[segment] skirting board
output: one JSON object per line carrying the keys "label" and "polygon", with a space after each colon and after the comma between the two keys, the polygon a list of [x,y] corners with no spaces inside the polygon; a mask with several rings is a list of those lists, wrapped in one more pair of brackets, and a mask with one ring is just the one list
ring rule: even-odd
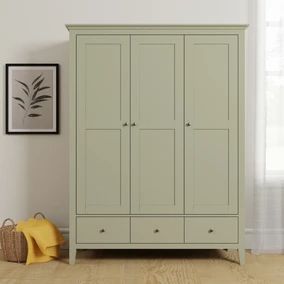
{"label": "skirting board", "polygon": [[63,236],[65,240],[65,242],[63,246],[62,245],[62,249],[68,249],[69,247],[69,228],[59,228],[59,230]]}

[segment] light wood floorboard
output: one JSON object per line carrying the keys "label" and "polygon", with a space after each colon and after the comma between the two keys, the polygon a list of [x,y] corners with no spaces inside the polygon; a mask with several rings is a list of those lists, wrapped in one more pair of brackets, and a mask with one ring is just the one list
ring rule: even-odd
{"label": "light wood floorboard", "polygon": [[65,251],[61,260],[42,264],[33,264],[28,266],[21,264],[4,262],[2,256],[0,256],[0,283],[15,284],[59,284],[63,283],[74,284],[168,284],[177,284],[181,283],[192,284],[237,284],[241,283],[258,284],[284,284],[284,255],[257,255],[250,254],[247,250],[246,257],[246,265],[239,267],[238,260],[238,255],[236,251],[208,250],[100,250],[98,251],[80,251],[77,255],[77,263],[73,266],[68,265],[67,251]]}

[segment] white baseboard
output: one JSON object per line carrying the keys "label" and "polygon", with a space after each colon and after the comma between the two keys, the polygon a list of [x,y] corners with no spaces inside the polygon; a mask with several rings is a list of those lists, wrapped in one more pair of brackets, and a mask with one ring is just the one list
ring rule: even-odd
{"label": "white baseboard", "polygon": [[62,227],[64,228],[59,228],[59,230],[63,236],[65,240],[65,242],[63,246],[62,245],[62,249],[68,249],[69,247],[69,228],[67,227]]}
{"label": "white baseboard", "polygon": [[248,229],[245,229],[245,248],[248,249],[252,249],[252,245],[253,239],[254,229],[250,228],[246,228]]}

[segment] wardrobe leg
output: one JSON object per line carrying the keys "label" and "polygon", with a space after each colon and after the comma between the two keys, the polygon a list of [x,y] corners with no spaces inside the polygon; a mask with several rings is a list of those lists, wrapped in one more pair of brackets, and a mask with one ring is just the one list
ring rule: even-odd
{"label": "wardrobe leg", "polygon": [[70,265],[74,265],[76,261],[76,255],[77,251],[76,248],[72,247],[70,247],[69,250],[69,263]]}
{"label": "wardrobe leg", "polygon": [[245,263],[245,249],[241,248],[238,249],[239,257],[239,263],[240,265],[244,265]]}

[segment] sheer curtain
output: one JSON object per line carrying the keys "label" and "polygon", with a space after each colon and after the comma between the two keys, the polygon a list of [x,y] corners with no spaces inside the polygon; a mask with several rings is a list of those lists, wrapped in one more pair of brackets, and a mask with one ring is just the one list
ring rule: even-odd
{"label": "sheer curtain", "polygon": [[270,252],[284,252],[284,0],[256,0],[256,27],[256,67],[255,110],[254,114],[255,118],[254,153],[254,219],[254,231],[253,252],[257,253]]}

